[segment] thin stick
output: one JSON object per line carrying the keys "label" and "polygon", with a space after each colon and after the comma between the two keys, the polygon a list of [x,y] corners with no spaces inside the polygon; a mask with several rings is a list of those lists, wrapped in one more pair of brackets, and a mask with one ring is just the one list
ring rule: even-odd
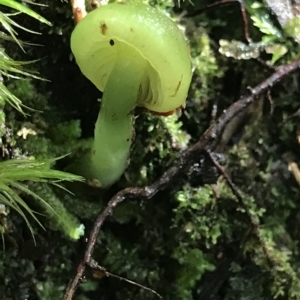
{"label": "thin stick", "polygon": [[231,180],[227,173],[226,172],[222,167],[215,159],[210,151],[206,151],[209,157],[215,166],[221,174],[225,179],[233,194],[236,198],[240,206],[243,208],[247,215],[249,219],[252,226],[252,230],[260,243],[262,246],[262,248],[270,266],[273,266],[277,264],[275,260],[272,256],[272,255],[268,249],[264,240],[264,238],[261,234],[260,227],[260,222],[258,217],[253,216],[253,215],[246,204],[245,205],[244,199],[242,195],[238,189]]}
{"label": "thin stick", "polygon": [[154,294],[160,298],[162,298],[162,296],[152,289],[149,288],[138,283],[128,279],[114,274],[107,271],[104,267],[100,266],[97,262],[92,259],[90,263],[88,264],[92,269],[101,271],[102,272],[108,277],[113,277],[123,281],[125,281],[133,285],[135,285],[145,290],[147,290]]}
{"label": "thin stick", "polygon": [[[250,44],[252,43],[252,40],[250,36],[249,29],[249,25],[247,13],[244,2],[243,0],[220,0],[222,1],[217,1],[211,4],[207,5],[203,7],[185,15],[185,17],[192,17],[200,14],[210,9],[221,6],[228,5],[235,3],[239,4],[241,12],[242,17],[243,25],[244,38],[247,43]],[[267,69],[272,72],[276,70],[277,69],[267,62],[266,62],[260,58],[256,58],[255,60],[262,65]]]}
{"label": "thin stick", "polygon": [[147,290],[159,297],[161,300],[162,298],[163,297],[154,290],[140,284],[131,280],[127,279],[123,277],[118,276],[108,272],[106,272],[107,276],[109,276],[114,277],[127,282],[137,286],[145,290]]}
{"label": "thin stick", "polygon": [[87,14],[85,6],[85,0],[71,0],[71,5],[74,17],[75,22],[76,24],[84,18]]}
{"label": "thin stick", "polygon": [[241,1],[237,0],[219,0],[221,1],[217,1],[202,8],[194,10],[194,11],[185,15],[185,17],[193,17],[202,13],[205,11],[206,11],[215,7],[229,5],[233,3],[238,3]]}
{"label": "thin stick", "polygon": [[238,1],[240,5],[240,8],[242,16],[244,32],[244,36],[246,41],[250,44],[252,41],[251,37],[250,39],[249,27],[247,14],[245,6],[243,1],[241,0],[239,1]]}

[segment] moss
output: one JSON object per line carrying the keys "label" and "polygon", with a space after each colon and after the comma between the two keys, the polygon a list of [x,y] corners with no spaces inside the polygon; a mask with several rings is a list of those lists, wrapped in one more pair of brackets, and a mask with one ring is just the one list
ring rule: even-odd
{"label": "moss", "polygon": [[[202,297],[228,300],[297,299],[299,295],[299,237],[298,230],[300,221],[298,196],[299,188],[281,155],[288,151],[295,153],[295,162],[299,162],[298,125],[297,117],[281,123],[297,110],[299,105],[298,75],[293,75],[271,90],[271,97],[262,97],[260,104],[252,107],[241,119],[234,133],[218,150],[226,153],[224,167],[242,195],[244,205],[239,204],[222,176],[214,176],[211,184],[204,185],[195,178],[185,177],[165,191],[159,193],[151,200],[127,200],[116,208],[115,213],[107,219],[96,244],[95,259],[111,272],[152,288],[168,299],[197,299]],[[71,242],[61,232],[52,229],[62,228],[68,234],[82,222],[89,231],[97,214],[106,204],[109,198],[123,187],[148,185],[155,181],[172,163],[187,146],[195,142],[208,127],[227,107],[242,95],[249,95],[248,86],[254,86],[270,75],[270,71],[253,60],[237,60],[222,55],[219,50],[219,39],[244,41],[239,5],[220,7],[192,18],[178,16],[183,10],[192,11],[210,1],[191,3],[166,1],[150,1],[166,10],[185,32],[190,44],[195,72],[186,107],[182,114],[164,118],[141,113],[136,120],[136,138],[131,154],[132,160],[122,179],[108,191],[103,192],[78,184],[67,186],[75,195],[39,184],[35,188],[59,210],[64,220],[54,219],[45,222],[47,232],[33,224],[37,243],[36,249],[23,220],[12,211],[0,216],[0,231],[4,237],[6,250],[0,249],[0,295],[17,299],[59,299],[84,250],[85,241]],[[51,81],[25,80],[9,80],[8,87],[28,106],[38,111],[27,111],[30,115],[25,117],[6,106],[0,127],[13,132],[14,145],[22,155],[46,158],[73,153],[55,166],[63,169],[89,147],[101,95],[81,74],[73,60],[69,47],[69,36],[73,26],[69,2],[53,1],[48,8],[42,7],[37,9],[55,24],[51,29],[36,23],[29,23],[44,35],[33,37],[21,32],[19,37],[46,46],[28,48],[26,56],[15,50],[11,44],[5,43],[8,52],[18,59],[46,58],[27,67]],[[299,53],[298,48],[273,21],[265,6],[250,7],[246,1],[250,22],[251,36],[255,42],[270,42],[284,46],[288,52],[274,60],[274,53],[261,52],[262,57],[277,65],[295,58]],[[87,283],[78,289],[76,299],[96,299],[100,295],[109,299],[157,299],[150,292],[114,278],[87,272]],[[260,224],[254,231],[248,213]],[[207,179],[210,174],[205,171],[202,175]],[[28,131],[36,135],[28,133],[25,139],[22,133]]]}

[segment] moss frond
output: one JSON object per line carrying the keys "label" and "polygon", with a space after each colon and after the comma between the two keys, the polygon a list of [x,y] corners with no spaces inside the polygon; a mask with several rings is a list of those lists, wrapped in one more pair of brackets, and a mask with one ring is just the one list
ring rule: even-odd
{"label": "moss frond", "polygon": [[[23,47],[25,43],[18,39],[18,34],[15,28],[18,28],[34,34],[38,34],[38,33],[22,26],[13,20],[14,16],[22,13],[27,15],[39,21],[48,25],[51,25],[51,23],[25,5],[13,0],[0,0],[0,5],[5,6],[8,8],[12,9],[12,13],[6,13],[0,10],[0,22],[1,26],[5,31],[0,31],[0,39],[6,40],[13,41],[24,51]],[[24,70],[23,67],[26,64],[34,62],[35,61],[27,62],[22,62],[16,61],[12,59],[6,54],[4,49],[0,47],[0,74],[2,75],[0,79],[0,103],[2,106],[6,102],[11,105],[20,112],[23,113],[23,106],[21,100],[12,94],[4,85],[2,76],[11,77],[29,76],[38,79],[42,79],[42,78]]]}
{"label": "moss frond", "polygon": [[30,196],[38,202],[39,206],[43,207],[47,211],[52,211],[52,215],[57,215],[59,216],[60,212],[56,211],[40,196],[29,188],[26,184],[27,181],[50,183],[57,185],[58,182],[63,181],[83,181],[83,178],[79,176],[51,169],[51,166],[57,159],[41,160],[16,160],[8,160],[0,163],[0,203],[5,205],[18,212],[24,219],[32,234],[33,234],[33,230],[25,213],[29,214],[39,225],[43,227],[42,225],[36,216],[37,213],[30,208],[27,204],[19,195],[22,194]]}

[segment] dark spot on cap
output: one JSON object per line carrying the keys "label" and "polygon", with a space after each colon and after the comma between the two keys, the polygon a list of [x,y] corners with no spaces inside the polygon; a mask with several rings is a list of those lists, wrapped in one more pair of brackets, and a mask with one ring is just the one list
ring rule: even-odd
{"label": "dark spot on cap", "polygon": [[100,25],[101,32],[104,36],[105,35],[108,28],[107,27],[106,23],[104,22],[103,21]]}
{"label": "dark spot on cap", "polygon": [[112,47],[115,43],[114,40],[111,39],[109,42]]}

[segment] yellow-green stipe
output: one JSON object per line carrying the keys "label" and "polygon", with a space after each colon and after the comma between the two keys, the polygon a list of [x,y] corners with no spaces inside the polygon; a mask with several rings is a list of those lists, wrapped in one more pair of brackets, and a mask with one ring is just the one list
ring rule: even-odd
{"label": "yellow-green stipe", "polygon": [[95,130],[94,145],[89,157],[83,158],[78,169],[80,173],[90,179],[97,179],[102,187],[106,187],[117,181],[128,165],[130,148],[133,131],[133,111],[136,106],[141,106],[158,113],[167,113],[184,105],[191,79],[191,66],[189,49],[183,35],[174,22],[158,10],[140,2],[141,1],[130,1],[116,2],[101,7],[88,14],[74,29],[71,39],[71,47],[77,63],[85,76],[94,83],[95,87],[104,92],[101,107]]}
{"label": "yellow-green stipe", "polygon": [[129,158],[130,146],[132,142],[134,116],[133,111],[137,104],[140,83],[144,74],[145,69],[141,62],[139,54],[135,50],[125,46],[121,51],[119,56],[116,61],[107,83],[104,93],[101,107],[95,128],[94,145],[91,158],[92,165],[90,171],[90,175],[99,180],[102,186],[106,186],[117,180],[121,176],[128,164]]}

